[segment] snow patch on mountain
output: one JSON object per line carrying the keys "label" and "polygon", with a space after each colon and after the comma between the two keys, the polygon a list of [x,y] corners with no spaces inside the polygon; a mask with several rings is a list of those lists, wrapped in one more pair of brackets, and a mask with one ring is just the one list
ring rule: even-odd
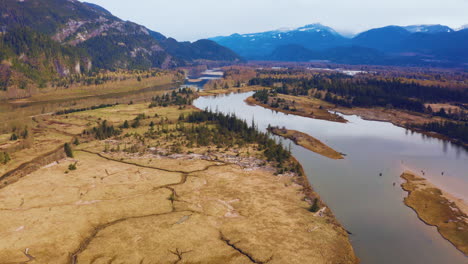
{"label": "snow patch on mountain", "polygon": [[432,24],[428,25],[412,25],[404,27],[407,30],[412,33],[443,33],[447,32],[449,33],[454,31],[454,30],[447,26],[438,24]]}
{"label": "snow patch on mountain", "polygon": [[468,29],[468,24],[466,24],[456,29],[456,31],[465,30],[463,29]]}

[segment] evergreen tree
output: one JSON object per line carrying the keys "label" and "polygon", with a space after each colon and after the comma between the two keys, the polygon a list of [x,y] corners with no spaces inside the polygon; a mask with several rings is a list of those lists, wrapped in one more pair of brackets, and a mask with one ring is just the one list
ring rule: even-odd
{"label": "evergreen tree", "polygon": [[74,157],[72,149],[69,143],[65,143],[64,146],[64,150],[66,154],[66,156],[72,158]]}

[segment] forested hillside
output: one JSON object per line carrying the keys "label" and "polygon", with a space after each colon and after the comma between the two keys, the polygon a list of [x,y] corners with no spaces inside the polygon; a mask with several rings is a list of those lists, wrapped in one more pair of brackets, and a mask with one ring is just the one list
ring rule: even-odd
{"label": "forested hillside", "polygon": [[37,84],[40,88],[43,86],[56,75],[80,74],[91,70],[91,62],[90,58],[85,50],[67,45],[62,45],[54,41],[44,34],[38,33],[27,28],[15,28],[11,30],[0,35],[0,61],[2,62],[0,66],[0,90],[6,90],[8,86],[15,85],[22,89],[26,88],[33,83]]}
{"label": "forested hillside", "polygon": [[[1,61],[0,70],[1,90],[11,85],[15,85],[21,88],[26,83],[38,83],[42,85],[54,77],[65,76],[103,69],[110,70],[124,69],[133,70],[146,70],[153,67],[166,68],[195,64],[201,61],[239,61],[239,56],[227,48],[221,46],[212,41],[202,40],[194,43],[177,41],[145,27],[128,21],[124,21],[114,16],[110,12],[99,6],[72,0],[30,0],[26,1],[4,0],[0,2]],[[24,83],[20,85],[16,79],[20,79]]]}

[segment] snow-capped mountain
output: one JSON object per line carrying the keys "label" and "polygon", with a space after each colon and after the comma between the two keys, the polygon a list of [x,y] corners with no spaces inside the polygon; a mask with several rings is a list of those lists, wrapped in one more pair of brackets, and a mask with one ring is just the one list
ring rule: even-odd
{"label": "snow-capped mountain", "polygon": [[468,65],[468,27],[456,31],[447,26],[439,25],[388,26],[368,30],[351,37],[346,37],[329,27],[319,24],[312,24],[301,27],[295,28],[286,28],[258,33],[244,34],[234,34],[230,36],[211,38],[216,42],[235,51],[246,59],[297,61],[322,60],[327,60],[340,63],[363,64],[406,65],[429,65],[451,66]]}
{"label": "snow-capped mountain", "polygon": [[410,32],[413,33],[439,33],[452,32],[455,30],[447,26],[438,24],[436,25],[415,25],[405,26],[404,28]]}
{"label": "snow-capped mountain", "polygon": [[331,27],[325,26],[319,23],[314,23],[316,24],[311,24],[300,27],[293,30],[291,31],[310,32],[325,33],[330,33],[335,35],[339,35],[339,33],[338,33],[333,29]]}
{"label": "snow-capped mountain", "polygon": [[225,37],[216,37],[211,39],[226,47],[230,47],[239,54],[240,54],[246,57],[259,57],[270,54],[275,49],[280,46],[292,44],[298,44],[310,49],[320,50],[339,45],[344,45],[348,40],[331,28],[317,23],[318,24],[310,24],[302,27],[294,28],[283,28],[275,30],[257,33],[243,34],[235,34]]}
{"label": "snow-capped mountain", "polygon": [[456,29],[456,31],[460,31],[463,30],[468,29],[468,24],[466,24]]}

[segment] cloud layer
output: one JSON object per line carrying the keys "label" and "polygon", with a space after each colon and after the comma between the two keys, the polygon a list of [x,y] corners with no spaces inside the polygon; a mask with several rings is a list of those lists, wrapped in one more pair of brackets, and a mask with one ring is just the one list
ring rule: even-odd
{"label": "cloud layer", "polygon": [[378,1],[372,0],[247,0],[175,0],[168,1],[158,0],[86,0],[100,5],[107,9],[120,18],[136,22],[179,40],[193,40],[220,35],[228,35],[234,33],[245,33],[265,31],[283,27],[295,27],[318,22],[332,27],[341,32],[355,33],[376,27],[391,25],[432,24],[444,24],[455,28],[468,23],[468,0],[382,0]]}

